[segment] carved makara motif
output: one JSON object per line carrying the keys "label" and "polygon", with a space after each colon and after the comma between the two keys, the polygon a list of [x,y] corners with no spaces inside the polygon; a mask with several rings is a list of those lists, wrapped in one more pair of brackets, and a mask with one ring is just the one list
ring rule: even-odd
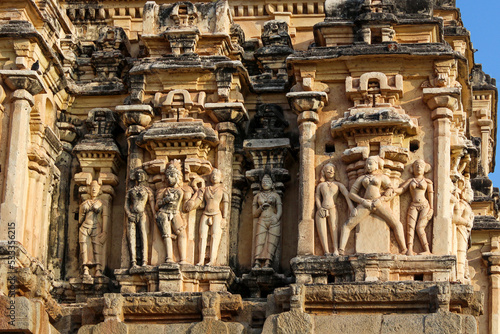
{"label": "carved makara motif", "polygon": [[[395,195],[394,189],[388,176],[381,173],[384,166],[384,160],[378,156],[371,156],[366,159],[365,168],[366,174],[358,177],[351,188],[350,195],[351,200],[359,204],[356,209],[356,213],[342,226],[339,250],[339,254],[343,254],[351,231],[366,218],[370,215],[376,216],[382,219],[394,232],[397,241],[400,248],[403,253],[407,251],[405,243],[403,225],[392,211],[387,202],[389,202]],[[359,196],[360,189],[365,188],[364,197]]]}
{"label": "carved makara motif", "polygon": [[80,206],[79,215],[79,237],[81,260],[83,279],[90,278],[89,267],[96,267],[95,276],[103,276],[103,264],[101,256],[102,245],[104,244],[106,238],[106,234],[103,230],[103,202],[98,197],[101,193],[101,186],[98,181],[95,180],[90,183],[89,190],[90,199],[85,200]]}
{"label": "carved makara motif", "polygon": [[181,187],[182,178],[182,174],[179,160],[172,160],[165,171],[167,187],[159,190],[156,196],[156,218],[166,250],[166,257],[165,262],[168,263],[174,262],[173,244],[173,240],[177,241],[180,263],[186,263],[187,241],[186,223],[181,215],[181,204],[185,193]]}
{"label": "carved makara motif", "polygon": [[[142,169],[138,169],[132,172],[130,179],[135,180],[136,185],[127,192],[125,200],[125,211],[128,217],[127,228],[127,236],[129,247],[131,268],[135,268],[137,265],[136,251],[140,248],[141,260],[141,266],[147,265],[148,259],[148,236],[146,230],[148,220],[147,209],[148,203],[154,216],[156,215],[154,195],[152,190],[147,184],[147,173]],[[139,231],[140,237],[140,242],[138,245],[136,237],[137,231]]]}
{"label": "carved makara motif", "polygon": [[[356,211],[349,196],[349,193],[346,187],[340,182],[336,182],[334,178],[335,174],[335,168],[333,164],[328,163],[322,168],[320,181],[316,188],[315,197],[316,207],[317,209],[315,218],[318,235],[325,255],[329,255],[332,254],[337,255],[339,254],[338,235],[338,215],[336,205],[336,203],[339,192],[345,197],[350,211],[352,215],[355,215]],[[328,237],[329,232],[332,241],[333,252],[330,252]]]}
{"label": "carved makara motif", "polygon": [[211,266],[216,264],[220,243],[222,237],[223,231],[227,226],[226,218],[229,212],[229,196],[227,191],[222,183],[222,175],[221,171],[217,169],[213,169],[210,178],[212,185],[206,187],[203,179],[197,178],[192,181],[192,186],[196,193],[191,199],[186,202],[185,207],[186,211],[190,211],[196,209],[205,201],[205,207],[199,222],[199,260],[197,265],[205,265],[205,257],[207,245],[209,230],[211,230],[210,256],[209,261],[206,265]]}
{"label": "carved makara motif", "polygon": [[402,194],[408,190],[410,191],[412,200],[408,209],[407,218],[407,255],[414,255],[413,249],[415,229],[425,252],[420,254],[430,254],[430,250],[429,245],[425,231],[427,225],[433,215],[433,201],[434,197],[433,182],[429,179],[425,178],[424,174],[430,171],[431,166],[423,160],[419,159],[412,164],[410,171],[415,176],[409,179],[400,186],[395,193]]}
{"label": "carved makara motif", "polygon": [[269,174],[265,174],[261,180],[261,190],[254,196],[253,203],[253,217],[257,220],[256,225],[255,247],[254,252],[255,256],[254,263],[254,268],[271,267],[272,262],[281,236],[281,226],[282,204],[281,198],[274,188],[274,182]]}

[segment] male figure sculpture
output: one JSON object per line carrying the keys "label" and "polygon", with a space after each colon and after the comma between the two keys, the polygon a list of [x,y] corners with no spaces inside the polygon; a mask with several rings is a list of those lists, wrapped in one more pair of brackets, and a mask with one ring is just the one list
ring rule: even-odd
{"label": "male figure sculpture", "polygon": [[[142,169],[138,169],[133,171],[130,179],[136,181],[136,185],[127,192],[125,200],[125,211],[128,217],[127,232],[131,264],[131,268],[136,268],[137,266],[136,249],[141,248],[141,266],[147,265],[148,260],[147,255],[148,245],[147,241],[146,226],[148,219],[146,209],[148,204],[149,204],[154,217],[155,214],[154,199],[154,194],[147,184],[147,173]],[[141,244],[137,246],[136,237],[137,230],[139,229]]]}
{"label": "male figure sculpture", "polygon": [[206,265],[210,266],[215,264],[217,257],[223,230],[226,224],[226,220],[229,210],[229,196],[222,183],[222,174],[220,170],[214,168],[210,177],[212,185],[210,186],[198,188],[196,182],[193,182],[193,187],[197,194],[186,203],[189,212],[190,211],[200,206],[204,199],[205,202],[205,208],[200,220],[199,233],[199,260],[197,265],[205,265],[205,257],[209,230],[211,226],[210,260]]}
{"label": "male figure sculpture", "polygon": [[349,193],[345,186],[339,182],[334,181],[335,169],[333,164],[329,163],[322,168],[320,182],[317,186],[315,196],[316,208],[317,208],[315,220],[319,238],[325,255],[330,255],[328,240],[328,230],[332,239],[333,253],[334,255],[338,255],[338,227],[337,229],[338,215],[335,203],[337,199],[339,192],[344,196],[347,202],[351,215],[355,215],[356,211],[349,196]]}

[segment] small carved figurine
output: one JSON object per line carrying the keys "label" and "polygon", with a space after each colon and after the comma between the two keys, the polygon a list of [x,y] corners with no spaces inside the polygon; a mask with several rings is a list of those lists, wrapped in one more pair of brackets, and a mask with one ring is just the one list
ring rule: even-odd
{"label": "small carved figurine", "polygon": [[220,170],[214,169],[210,175],[212,186],[204,186],[198,187],[199,179],[193,180],[193,188],[197,194],[186,202],[186,211],[190,211],[199,207],[204,199],[205,203],[205,207],[200,220],[199,235],[199,260],[197,265],[204,265],[209,230],[211,226],[210,260],[206,265],[213,266],[216,262],[223,230],[226,224],[226,220],[229,210],[229,196],[222,183],[222,174]]}
{"label": "small carved figurine", "polygon": [[473,226],[474,216],[473,212],[469,203],[474,199],[474,193],[470,186],[462,176],[458,181],[451,198],[453,205],[453,213],[452,220],[454,227],[455,245],[457,260],[457,280],[463,282],[469,279],[467,255],[468,243],[471,232]]}
{"label": "small carved figurine", "polygon": [[[79,238],[83,277],[90,277],[89,267],[96,265],[96,276],[102,276],[103,271],[100,254],[101,248],[105,234],[102,230],[103,224],[103,219],[102,215],[103,211],[103,204],[101,200],[97,198],[101,193],[101,187],[98,181],[93,180],[90,185],[90,199],[86,200],[80,205],[79,216]],[[93,254],[93,264],[89,259],[89,254]]]}
{"label": "small carved figurine", "polygon": [[[147,242],[146,226],[148,219],[146,208],[149,203],[153,216],[156,214],[154,206],[154,195],[147,183],[147,173],[142,169],[138,169],[133,171],[130,179],[136,181],[136,185],[127,192],[125,200],[125,211],[128,217],[127,232],[127,236],[129,247],[131,263],[131,268],[136,268],[137,266],[136,250],[140,247],[142,256],[141,261],[141,266],[147,265],[147,251],[148,247]],[[141,243],[140,245],[136,245],[136,236],[137,230],[139,230]]]}
{"label": "small carved figurine", "polygon": [[424,174],[430,171],[431,166],[423,160],[418,159],[411,166],[410,171],[414,174],[414,178],[409,179],[400,186],[395,192],[400,195],[409,189],[411,194],[412,200],[408,209],[407,218],[408,229],[407,230],[407,255],[414,255],[413,249],[414,239],[415,227],[422,246],[425,251],[420,254],[424,255],[431,254],[425,230],[426,227],[433,215],[433,200],[434,196],[433,183],[430,179],[425,178]]}
{"label": "small carved figurine", "polygon": [[[335,172],[335,168],[333,164],[329,163],[322,167],[320,183],[316,186],[315,199],[317,209],[315,218],[317,231],[325,255],[329,255],[331,254],[338,255],[338,231],[337,227],[338,217],[337,209],[335,204],[340,190],[347,202],[351,215],[355,215],[356,211],[349,196],[349,192],[342,183],[334,181]],[[333,253],[330,254],[328,240],[328,232],[329,230],[332,241],[333,249]]]}
{"label": "small carved figurine", "polygon": [[181,215],[180,208],[184,195],[180,185],[182,177],[182,173],[179,166],[180,160],[173,160],[168,166],[165,172],[167,184],[167,187],[157,191],[156,208],[157,213],[156,218],[166,249],[166,256],[165,263],[173,263],[173,245],[172,240],[176,239],[179,253],[179,263],[183,264],[186,263],[187,237],[186,224]]}
{"label": "small carved figurine", "polygon": [[271,267],[272,262],[278,245],[281,234],[281,226],[280,221],[282,213],[282,203],[281,198],[278,193],[274,190],[274,184],[270,174],[266,174],[262,177],[261,184],[261,191],[254,196],[253,203],[253,215],[257,220],[257,227],[255,241],[255,259],[254,268],[267,267]]}
{"label": "small carved figurine", "polygon": [[[381,172],[384,165],[383,159],[378,156],[370,156],[366,161],[365,169],[366,174],[359,177],[352,186],[349,196],[353,202],[359,203],[356,209],[357,213],[344,224],[341,231],[339,254],[343,254],[350,232],[365,218],[371,214],[379,217],[385,221],[393,231],[402,253],[407,253],[404,237],[404,231],[402,223],[394,215],[387,202],[391,200],[395,194],[389,178]],[[358,194],[362,187],[365,188],[364,198]]]}

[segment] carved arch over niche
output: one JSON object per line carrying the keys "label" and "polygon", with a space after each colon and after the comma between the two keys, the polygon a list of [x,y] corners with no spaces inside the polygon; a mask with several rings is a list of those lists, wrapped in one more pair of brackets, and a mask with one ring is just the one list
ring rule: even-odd
{"label": "carved arch over niche", "polygon": [[193,3],[189,2],[177,2],[174,6],[170,15],[171,20],[178,26],[191,26],[195,24],[198,17],[198,13]]}
{"label": "carved arch over niche", "polygon": [[175,89],[166,94],[158,93],[155,96],[155,105],[161,107],[162,111],[162,120],[166,119],[179,120],[183,118],[197,118],[198,114],[204,107],[206,96],[205,92],[190,93],[189,91],[181,89]]}
{"label": "carved arch over niche", "polygon": [[354,103],[354,108],[365,108],[370,107],[374,108],[379,107],[395,107],[399,99],[403,97],[403,77],[399,74],[388,76],[386,74],[379,72],[368,72],[363,74],[358,78],[352,77],[350,76],[346,78],[346,94]]}

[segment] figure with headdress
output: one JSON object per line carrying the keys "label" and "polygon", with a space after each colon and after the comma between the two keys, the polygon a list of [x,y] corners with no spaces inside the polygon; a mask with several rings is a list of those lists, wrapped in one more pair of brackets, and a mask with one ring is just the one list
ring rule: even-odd
{"label": "figure with headdress", "polygon": [[177,241],[178,252],[179,256],[179,263],[183,264],[186,263],[187,239],[187,233],[186,229],[187,225],[181,215],[181,203],[184,196],[184,192],[181,187],[182,173],[180,167],[180,161],[176,159],[168,164],[165,172],[167,187],[159,190],[156,197],[156,204],[155,208],[157,212],[156,216],[156,220],[162,236],[166,250],[166,257],[165,262],[170,263],[174,262],[173,245],[173,240]]}
{"label": "figure with headdress", "polygon": [[[328,163],[322,168],[320,182],[316,187],[315,198],[317,211],[316,212],[315,220],[319,238],[325,255],[329,255],[331,254],[338,255],[338,227],[337,229],[338,215],[335,203],[337,199],[339,192],[344,196],[348,205],[351,215],[355,215],[356,211],[349,196],[349,193],[346,187],[342,183],[334,181],[335,172],[335,168],[332,163]],[[330,253],[328,239],[328,230],[330,233],[333,249],[333,253]]]}
{"label": "figure with headdress", "polygon": [[[148,220],[146,208],[147,208],[148,203],[154,216],[156,212],[154,205],[154,195],[152,190],[147,184],[147,173],[142,169],[140,168],[133,171],[130,178],[131,180],[136,182],[136,185],[127,192],[125,200],[125,211],[128,217],[127,230],[127,236],[130,254],[131,268],[137,268],[137,257],[136,253],[137,249],[141,248],[141,266],[147,265],[148,260],[147,253],[148,245],[147,241],[146,226]],[[137,246],[136,236],[138,230],[139,231],[141,243]]]}

